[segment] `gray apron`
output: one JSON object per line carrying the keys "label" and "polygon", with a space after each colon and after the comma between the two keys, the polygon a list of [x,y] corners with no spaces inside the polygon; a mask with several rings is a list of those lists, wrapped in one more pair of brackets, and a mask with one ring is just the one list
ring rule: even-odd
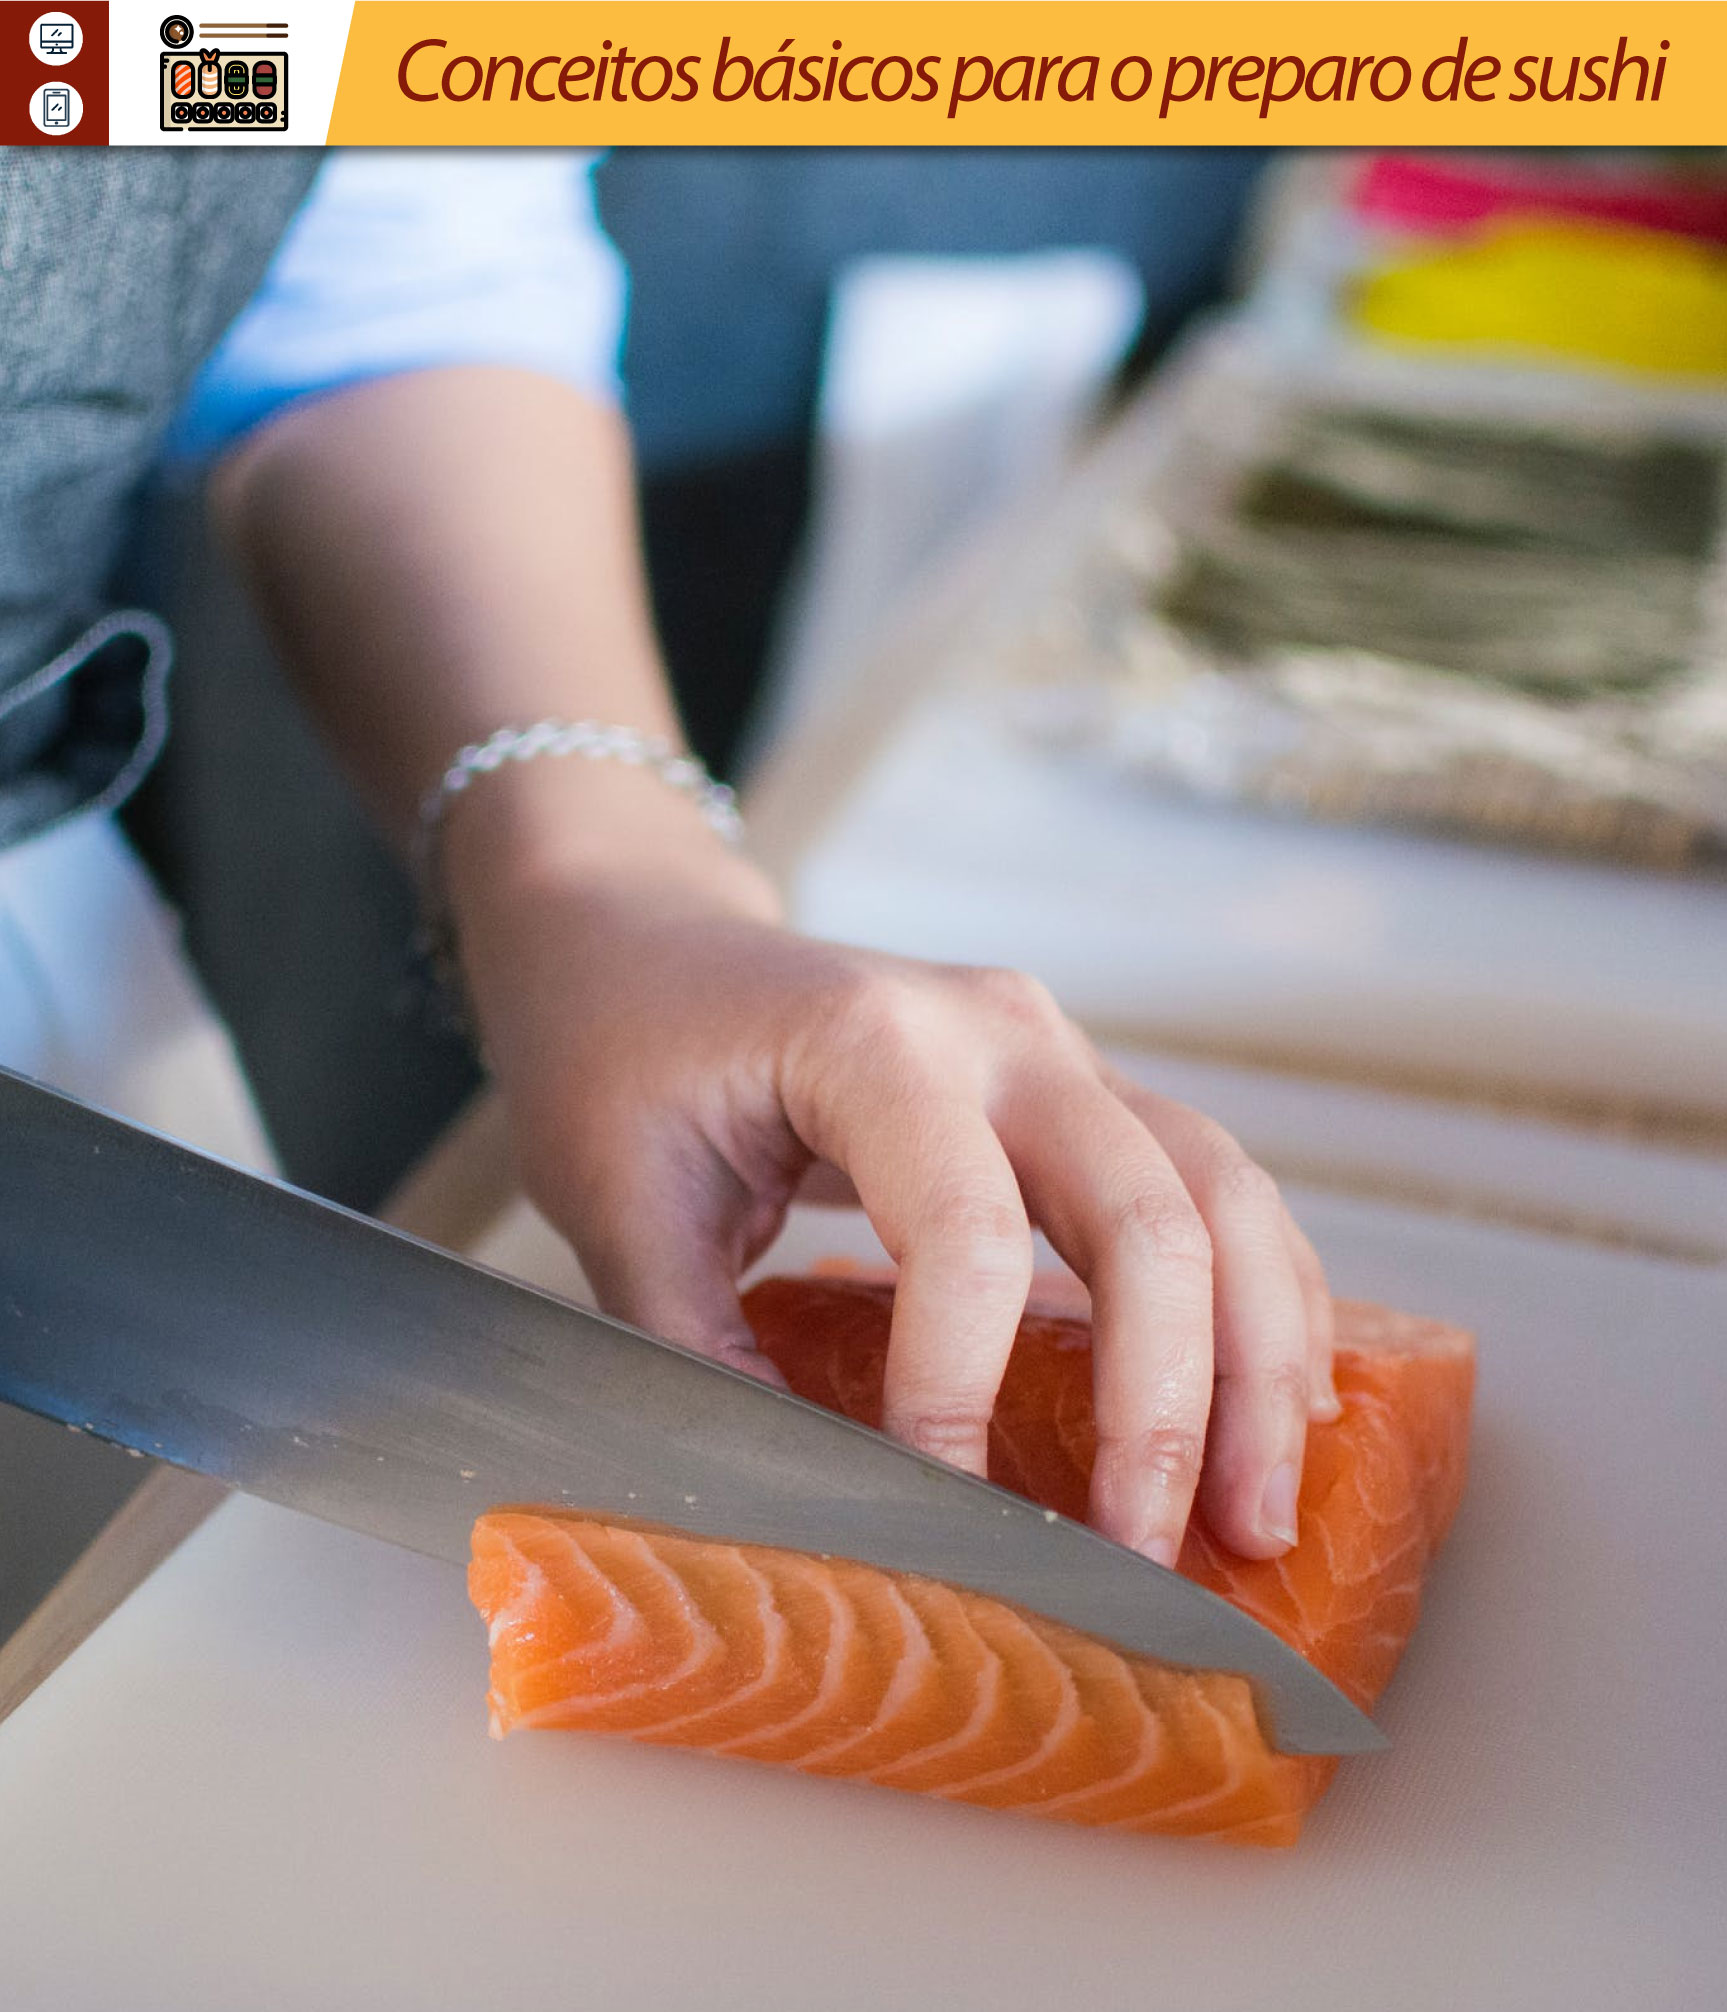
{"label": "gray apron", "polygon": [[73,813],[119,802],[144,774],[165,729],[166,630],[153,617],[105,612],[101,597],[127,529],[128,513],[191,379],[255,288],[319,166],[310,149],[15,149],[0,149],[0,846],[34,835]]}

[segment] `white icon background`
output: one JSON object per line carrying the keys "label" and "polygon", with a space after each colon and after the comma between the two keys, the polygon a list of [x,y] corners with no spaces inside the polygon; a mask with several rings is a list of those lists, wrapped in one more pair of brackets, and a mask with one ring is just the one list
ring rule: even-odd
{"label": "white icon background", "polygon": [[58,65],[72,61],[82,49],[83,38],[81,27],[72,15],[57,11],[44,13],[36,18],[29,31],[30,53],[40,62]]}
{"label": "white icon background", "polygon": [[30,115],[38,130],[50,135],[68,134],[81,122],[83,108],[80,95],[74,86],[61,83],[46,83],[35,89],[30,100]]}

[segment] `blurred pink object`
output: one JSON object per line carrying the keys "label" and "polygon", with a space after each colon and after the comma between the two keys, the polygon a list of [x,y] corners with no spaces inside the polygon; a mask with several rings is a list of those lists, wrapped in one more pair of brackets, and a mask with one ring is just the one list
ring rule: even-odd
{"label": "blurred pink object", "polygon": [[1727,185],[1606,176],[1595,170],[1556,174],[1552,169],[1472,161],[1462,163],[1409,154],[1383,154],[1372,157],[1356,182],[1352,203],[1356,213],[1372,223],[1425,234],[1444,234],[1504,216],[1559,215],[1590,218],[1727,245]]}

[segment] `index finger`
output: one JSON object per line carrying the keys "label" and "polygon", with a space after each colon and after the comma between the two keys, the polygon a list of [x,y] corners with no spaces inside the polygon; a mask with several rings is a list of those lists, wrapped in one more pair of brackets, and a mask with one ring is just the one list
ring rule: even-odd
{"label": "index finger", "polygon": [[834,1142],[832,1152],[853,1182],[865,1211],[899,1269],[885,1379],[883,1428],[906,1443],[980,1476],[986,1474],[989,1424],[1029,1290],[1034,1266],[1031,1231],[1014,1173],[1001,1144],[978,1107],[949,1097],[933,1100],[926,1084],[915,1097],[875,1104],[868,1119]]}
{"label": "index finger", "polygon": [[1213,1373],[1212,1252],[1206,1228],[1169,1154],[1132,1113],[1089,1068],[1077,1067],[1021,1083],[1000,1118],[1003,1136],[1038,1221],[1059,1253],[1087,1283],[1092,1299],[1097,1450],[1091,1489],[1091,1519],[1101,1531],[1167,1565],[1174,1565],[1187,1523],[1204,1455]]}

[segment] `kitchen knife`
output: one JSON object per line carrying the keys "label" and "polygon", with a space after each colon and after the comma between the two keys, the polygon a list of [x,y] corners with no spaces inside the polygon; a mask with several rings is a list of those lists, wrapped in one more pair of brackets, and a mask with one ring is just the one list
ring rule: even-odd
{"label": "kitchen knife", "polygon": [[1078,1524],[686,1350],[518,1284],[339,1207],[242,1171],[0,1069],[0,1398],[108,1440],[223,1479],[250,1493],[435,1556],[465,1560],[474,1518],[500,1503],[540,1503],[717,1538],[833,1554],[965,1585],[1169,1663],[1247,1676],[1269,1737],[1286,1752],[1346,1754],[1385,1744],[1370,1720],[1296,1651],[1223,1600]]}

